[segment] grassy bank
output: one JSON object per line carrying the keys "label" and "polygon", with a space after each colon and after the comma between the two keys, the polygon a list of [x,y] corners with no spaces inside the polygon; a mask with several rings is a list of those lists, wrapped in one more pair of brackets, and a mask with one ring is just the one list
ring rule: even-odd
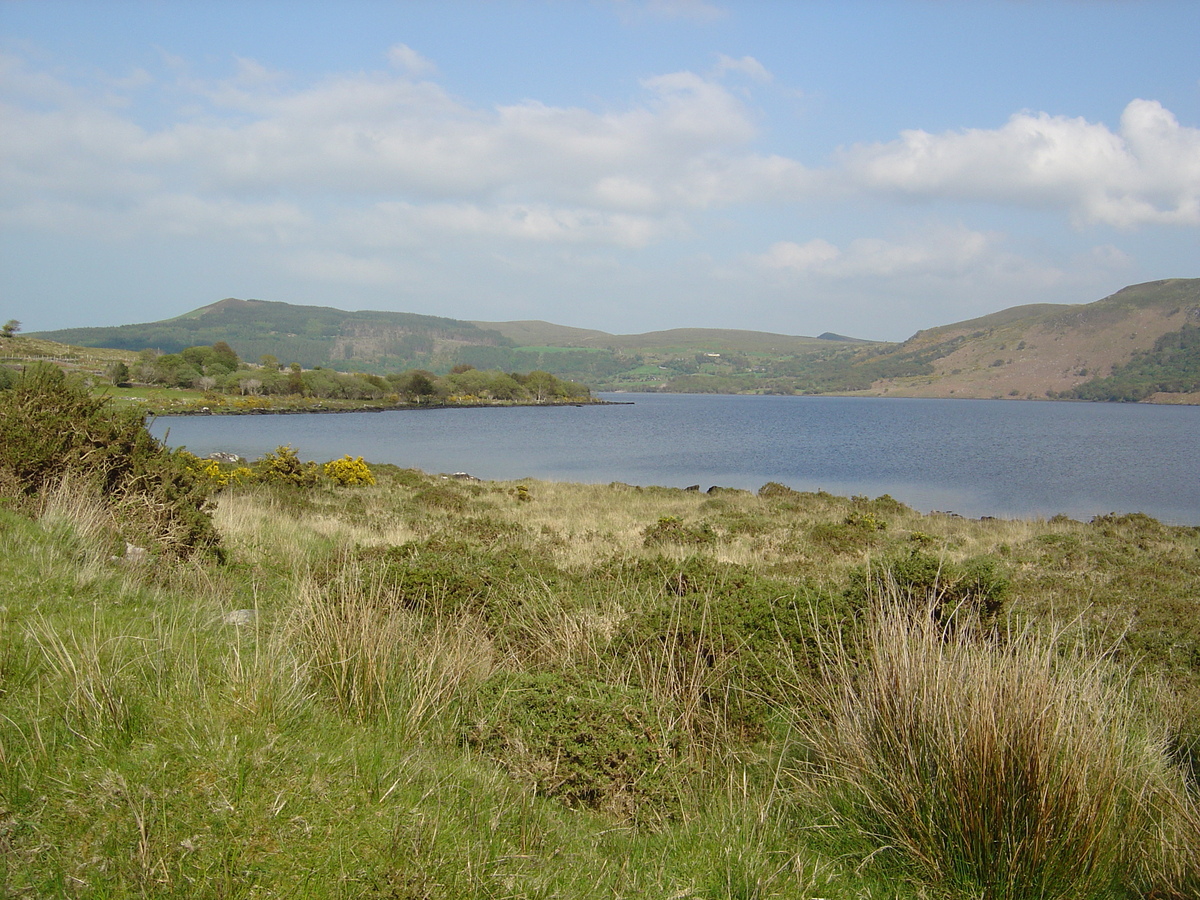
{"label": "grassy bank", "polygon": [[541,483],[470,483],[378,466],[374,486],[232,487],[219,495],[214,513],[227,561],[149,562],[127,557],[102,508],[60,492],[33,517],[0,510],[0,885],[11,896],[448,897],[1187,897],[1197,889],[1196,700],[1200,693],[1200,637],[1194,625],[1200,569],[1200,533],[1129,515],[1090,523],[978,521],[922,516],[889,499],[848,499],[769,486],[757,494]]}

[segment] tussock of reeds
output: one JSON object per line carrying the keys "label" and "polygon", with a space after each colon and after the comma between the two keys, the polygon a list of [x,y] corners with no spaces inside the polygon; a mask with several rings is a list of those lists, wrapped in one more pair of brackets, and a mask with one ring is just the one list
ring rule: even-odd
{"label": "tussock of reeds", "polygon": [[287,640],[319,692],[340,711],[362,722],[383,720],[397,727],[405,735],[412,738],[434,717],[449,710],[466,684],[484,680],[493,668],[491,641],[472,619],[430,621],[407,610],[396,586],[379,579],[370,567],[351,563],[330,579],[305,578],[300,585],[296,605],[287,624]]}
{"label": "tussock of reeds", "polygon": [[1168,756],[1168,728],[1109,654],[1089,652],[1064,631],[1041,633],[1028,629],[986,633],[967,627],[949,628],[891,596],[876,599],[862,640],[827,648],[825,685],[802,728],[815,762],[801,777],[801,790],[846,834],[855,834],[867,853],[880,854],[897,872],[988,900],[1090,898],[1130,889],[1144,896],[1182,897],[1199,884],[1196,798]]}

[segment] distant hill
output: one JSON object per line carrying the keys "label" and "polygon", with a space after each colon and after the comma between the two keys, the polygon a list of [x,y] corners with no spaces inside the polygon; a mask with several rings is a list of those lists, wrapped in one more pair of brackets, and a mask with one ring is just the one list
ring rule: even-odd
{"label": "distant hill", "polygon": [[[1111,376],[1142,356],[1155,352],[1156,343],[1172,344],[1171,335],[1187,335],[1189,329],[1200,325],[1200,279],[1169,279],[1130,286],[1091,304],[1067,305],[1043,304],[1013,307],[987,316],[926,330],[874,357],[897,364],[921,359],[923,371],[905,372],[875,380],[868,392],[893,396],[966,397],[1088,397],[1082,386]],[[1153,397],[1162,401],[1198,402],[1185,396],[1200,391],[1200,367],[1176,354],[1183,368],[1173,386],[1176,397]],[[1147,386],[1155,381],[1154,370],[1144,368],[1140,377]]]}
{"label": "distant hill", "polygon": [[[477,322],[472,323],[483,328],[496,331],[520,345],[531,346],[551,346],[575,348],[605,348],[628,351],[664,351],[693,352],[698,351],[792,353],[812,350],[825,339],[736,329],[682,328],[636,334],[613,334],[601,331],[566,327],[544,322]],[[838,336],[838,340],[856,340]]]}
{"label": "distant hill", "polygon": [[507,347],[512,343],[497,332],[486,330],[466,321],[406,313],[378,311],[347,311],[326,307],[294,305],[282,302],[228,298],[177,317],[157,322],[102,328],[80,328],[38,333],[36,337],[84,347],[105,347],[135,351],[150,349],[172,354],[191,346],[226,341],[242,359],[252,362],[269,353],[285,364],[296,362],[307,368],[319,366],[345,370],[380,372],[417,367],[437,367],[455,359],[462,346]]}
{"label": "distant hill", "polygon": [[[268,353],[284,364],[378,374],[420,368],[444,373],[457,364],[524,372],[537,369],[592,385],[639,389],[660,384],[665,376],[699,370],[696,354],[704,355],[710,370],[722,355],[763,354],[778,357],[827,348],[829,341],[815,338],[726,329],[688,328],[623,336],[540,321],[474,322],[397,312],[343,310],[270,301],[228,298],[180,316],[157,322],[112,327],[68,329],[38,333],[36,337],[81,347],[104,347],[136,352],[147,349],[174,354],[188,347],[226,341],[243,360],[255,362]],[[649,367],[651,378],[643,370],[622,381],[621,373]]]}
{"label": "distant hill", "polygon": [[31,335],[81,347],[177,352],[189,346],[227,341],[246,362],[270,353],[282,363],[379,374],[421,368],[442,373],[459,364],[518,373],[541,369],[599,390],[656,390],[711,393],[829,393],[923,397],[998,398],[1061,398],[1200,403],[1200,279],[1171,279],[1130,286],[1092,304],[1024,304],[974,319],[923,330],[900,344],[867,342],[827,332],[818,338],[731,329],[683,328],[639,334],[615,334],[540,321],[474,322],[396,312],[342,310],[269,301],[227,299],[163,322],[107,328],[72,329]]}

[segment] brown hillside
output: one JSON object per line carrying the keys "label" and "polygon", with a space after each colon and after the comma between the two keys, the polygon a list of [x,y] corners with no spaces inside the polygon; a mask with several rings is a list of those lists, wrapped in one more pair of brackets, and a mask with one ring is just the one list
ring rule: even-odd
{"label": "brown hillside", "polygon": [[1110,375],[1114,367],[1128,362],[1134,352],[1147,350],[1165,333],[1177,331],[1186,323],[1200,323],[1200,279],[1173,279],[1131,286],[1094,303],[1077,305],[1037,305],[1011,308],[997,314],[920,332],[891,352],[895,354],[944,348],[945,354],[933,362],[933,375],[877,380],[869,393],[890,396],[991,398],[1045,398],[1050,391],[1066,391],[1089,380]]}

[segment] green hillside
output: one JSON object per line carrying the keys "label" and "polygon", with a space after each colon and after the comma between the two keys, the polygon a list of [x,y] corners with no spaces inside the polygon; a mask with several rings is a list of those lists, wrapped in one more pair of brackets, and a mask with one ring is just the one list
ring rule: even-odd
{"label": "green hillside", "polygon": [[537,321],[473,322],[396,312],[343,310],[265,301],[228,299],[172,319],[149,324],[45,332],[38,336],[77,346],[179,352],[187,347],[226,341],[243,360],[255,361],[268,354],[281,363],[381,375],[419,368],[443,375],[465,366],[504,372],[544,371],[595,390],[721,393],[856,393],[896,396],[1003,398],[1145,399],[1157,402],[1200,403],[1200,369],[1186,328],[1200,325],[1200,279],[1169,279],[1130,286],[1090,304],[1021,304],[981,317],[919,331],[901,344],[869,342],[830,333],[810,337],[731,329],[681,328],[637,334],[616,334]]}
{"label": "green hillside", "polygon": [[105,328],[81,328],[39,333],[38,337],[84,347],[105,347],[138,351],[148,348],[175,354],[188,347],[225,341],[244,359],[255,360],[267,353],[286,363],[296,362],[306,368],[318,366],[350,370],[381,372],[417,367],[449,367],[456,363],[455,352],[461,346],[499,347],[511,344],[503,335],[460,320],[406,313],[378,311],[346,311],[327,307],[303,306],[279,302],[229,298],[165,321]]}

